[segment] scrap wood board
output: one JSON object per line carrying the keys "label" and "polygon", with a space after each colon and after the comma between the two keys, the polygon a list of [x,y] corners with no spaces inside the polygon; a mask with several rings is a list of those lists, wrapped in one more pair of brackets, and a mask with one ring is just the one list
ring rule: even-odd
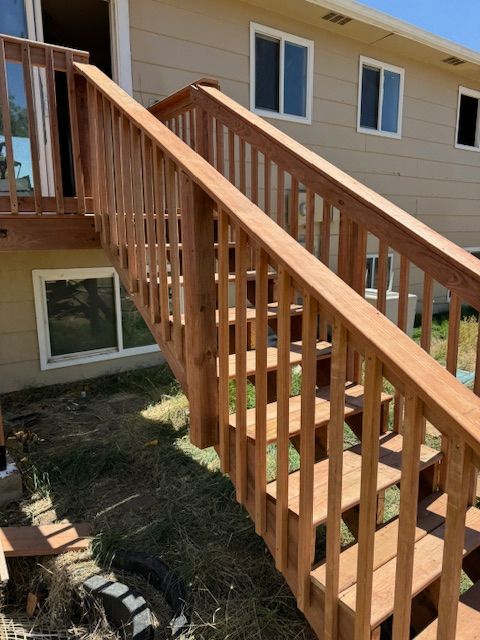
{"label": "scrap wood board", "polygon": [[[0,528],[0,546],[5,557],[22,557],[52,555],[60,554],[70,551],[84,549],[88,547],[92,533],[92,526],[87,523],[64,523],[62,524],[31,526],[13,526]],[[0,564],[1,562],[1,551],[0,553]]]}

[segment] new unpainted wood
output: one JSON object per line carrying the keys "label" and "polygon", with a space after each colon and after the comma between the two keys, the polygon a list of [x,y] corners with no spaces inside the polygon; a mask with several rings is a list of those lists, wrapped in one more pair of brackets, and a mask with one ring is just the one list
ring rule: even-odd
{"label": "new unpainted wood", "polygon": [[93,529],[89,523],[74,524],[70,523],[33,526],[16,526],[0,528],[0,545],[3,549],[6,558],[54,555],[70,551],[85,549],[89,546]]}
{"label": "new unpainted wood", "polygon": [[[395,434],[388,434],[380,438],[380,447],[374,448],[379,451],[378,476],[372,492],[378,493],[401,481],[402,436]],[[361,493],[360,485],[362,457],[365,448],[360,444],[345,450],[343,455],[342,492],[342,513],[360,503]],[[315,464],[314,475],[314,498],[313,525],[317,526],[326,522],[328,509],[328,474],[329,460],[325,459]],[[299,490],[300,476],[299,472],[290,473],[289,486],[289,508],[294,515],[299,515]],[[421,450],[420,469],[424,469],[437,463],[442,458],[442,454],[423,445]],[[277,491],[276,481],[267,485],[267,493],[272,499],[276,499]],[[375,502],[375,516],[376,514],[376,500]]]}

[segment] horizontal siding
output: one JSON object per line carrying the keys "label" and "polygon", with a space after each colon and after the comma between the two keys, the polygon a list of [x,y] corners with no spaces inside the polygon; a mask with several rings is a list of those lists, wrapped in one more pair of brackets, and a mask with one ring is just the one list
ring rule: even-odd
{"label": "horizontal siding", "polygon": [[33,269],[59,269],[108,266],[109,262],[102,250],[60,251],[0,253],[0,394],[31,386],[37,386],[85,379],[136,367],[157,364],[163,361],[163,357],[158,352],[149,354],[130,356],[102,362],[85,364],[45,371],[40,371],[39,351],[35,312],[32,273]]}

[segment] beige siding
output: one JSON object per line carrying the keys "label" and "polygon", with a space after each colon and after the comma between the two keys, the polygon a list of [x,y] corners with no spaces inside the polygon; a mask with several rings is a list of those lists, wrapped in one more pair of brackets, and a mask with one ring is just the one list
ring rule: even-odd
{"label": "beige siding", "polygon": [[36,324],[32,275],[34,269],[58,269],[107,266],[109,262],[102,250],[90,251],[61,251],[0,253],[0,394],[31,386],[37,386],[86,379],[104,374],[137,367],[158,364],[164,360],[160,353],[131,356],[107,361],[65,367],[44,371],[40,370],[39,350]]}
{"label": "beige siding", "polygon": [[[313,121],[311,125],[273,120],[275,125],[462,246],[480,245],[480,153],[454,148],[459,84],[479,89],[468,79],[398,53],[386,52],[380,45],[368,46],[337,33],[248,4],[231,0],[130,0],[130,10],[134,91],[137,98],[147,105],[202,76],[213,76],[220,80],[223,91],[245,105],[249,106],[249,51],[250,21],[256,22],[313,40],[315,45],[314,72]],[[402,139],[398,140],[356,132],[359,55],[364,55],[405,68],[405,86]],[[412,283],[417,293],[421,290],[417,275],[412,274]],[[446,298],[439,290],[438,301]]]}

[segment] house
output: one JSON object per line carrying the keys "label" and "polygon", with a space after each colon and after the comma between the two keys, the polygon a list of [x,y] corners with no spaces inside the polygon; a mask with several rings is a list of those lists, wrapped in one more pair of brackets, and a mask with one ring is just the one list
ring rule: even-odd
{"label": "house", "polygon": [[[91,60],[146,106],[203,76],[217,78],[224,93],[266,118],[288,134],[464,248],[479,255],[480,231],[478,220],[480,145],[477,123],[480,86],[479,71],[480,55],[353,2],[225,2],[218,0],[170,2],[154,0],[77,1],[66,4],[57,0],[7,0],[8,10],[1,12],[0,31],[90,51]],[[125,335],[125,323],[133,326],[138,322],[102,250],[77,252],[46,252],[1,254],[2,300],[0,387],[2,391],[93,376],[123,368],[159,363],[158,348],[141,327],[139,337]],[[110,327],[101,340],[81,342],[80,333],[65,340],[71,344],[53,344],[56,319],[49,320],[48,295],[69,295],[66,283],[99,277],[108,290]],[[27,135],[18,121],[19,134],[14,143],[19,175],[26,190],[33,179]],[[376,290],[378,275],[378,248],[373,241],[368,247],[366,287]],[[52,192],[52,169],[47,148],[51,142],[46,135],[41,170],[42,187]],[[11,89],[20,107],[26,103],[19,69],[11,69]],[[388,289],[397,291],[400,265],[388,256]],[[438,311],[448,302],[449,291],[436,284],[433,303]],[[411,276],[410,291],[423,299],[420,272]],[[304,195],[300,193],[300,208],[305,207]]]}
{"label": "house", "polygon": [[[271,11],[266,4],[161,2],[75,2],[6,0],[10,9],[0,20],[0,98],[2,135],[0,165],[0,320],[1,390],[65,381],[166,359],[189,399],[189,436],[194,446],[217,449],[222,471],[230,476],[239,502],[245,507],[316,635],[337,640],[374,640],[391,627],[397,639],[474,639],[478,629],[480,525],[476,483],[480,461],[480,342],[472,347],[471,389],[457,379],[463,304],[480,311],[480,261],[459,245],[474,247],[478,241],[467,226],[478,201],[476,172],[478,132],[477,57],[472,53],[350,3],[304,3],[284,1]],[[449,299],[445,362],[441,364],[430,355],[433,312]],[[420,297],[420,345],[409,337],[409,316],[415,296]],[[388,491],[400,492],[399,514],[384,511]],[[268,445],[275,445],[275,478],[266,473]],[[353,543],[342,547],[341,526],[347,527]],[[318,527],[327,541],[323,550],[315,544]],[[254,407],[247,407],[248,385],[254,385]],[[298,467],[290,468],[292,446],[298,450]],[[460,595],[461,571],[472,581]],[[437,220],[443,235],[418,218]],[[440,434],[435,441],[426,437],[427,424]],[[393,286],[397,308],[388,309]]]}

